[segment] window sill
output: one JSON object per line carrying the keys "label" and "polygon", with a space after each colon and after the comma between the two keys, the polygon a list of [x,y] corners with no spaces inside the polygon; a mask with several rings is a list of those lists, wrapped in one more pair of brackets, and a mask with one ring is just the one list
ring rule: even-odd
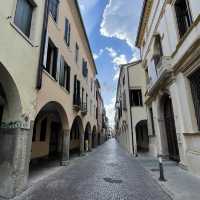
{"label": "window sill", "polygon": [[62,86],[58,83],[61,89],[68,95],[71,93],[66,89],[66,88]]}
{"label": "window sill", "polygon": [[14,23],[15,22],[10,22],[10,26],[11,25],[14,30],[15,28],[15,32],[16,30],[19,34],[20,35],[33,47],[38,47],[38,45],[34,45],[32,41],[31,42],[30,38],[27,37]]}
{"label": "window sill", "polygon": [[52,81],[57,82],[55,78],[49,73],[44,69],[43,70],[43,71]]}
{"label": "window sill", "polygon": [[49,13],[49,16],[51,19],[56,28],[60,31],[60,29],[58,25],[58,18],[56,22],[52,15],[53,14]]}
{"label": "window sill", "polygon": [[60,89],[62,89],[68,96],[70,93],[67,89],[60,85],[58,81],[50,74],[44,69],[43,68],[43,72],[53,81],[57,84],[59,85]]}

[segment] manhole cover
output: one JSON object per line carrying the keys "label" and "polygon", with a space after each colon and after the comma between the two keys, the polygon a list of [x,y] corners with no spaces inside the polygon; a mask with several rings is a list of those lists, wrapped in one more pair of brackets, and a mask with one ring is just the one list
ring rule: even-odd
{"label": "manhole cover", "polygon": [[160,171],[159,170],[158,168],[154,168],[150,170],[154,172]]}
{"label": "manhole cover", "polygon": [[105,181],[109,183],[113,183],[118,184],[122,183],[122,180],[109,178],[104,178],[104,182]]}

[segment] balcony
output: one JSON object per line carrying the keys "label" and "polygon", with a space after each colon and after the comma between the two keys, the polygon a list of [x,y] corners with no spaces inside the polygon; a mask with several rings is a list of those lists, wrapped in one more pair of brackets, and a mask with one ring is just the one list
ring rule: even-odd
{"label": "balcony", "polygon": [[73,102],[73,109],[74,111],[79,112],[81,109],[81,101],[79,97],[75,96]]}
{"label": "balcony", "polygon": [[[150,77],[147,82],[147,90],[146,95],[151,96],[162,87],[162,86],[171,76],[173,71],[172,70],[171,63],[171,59],[172,58],[163,56],[164,57],[161,57],[156,67],[154,63],[151,63],[151,67],[156,71],[151,73],[155,75],[153,76],[152,77],[150,73]],[[152,69],[151,70],[152,72]]]}
{"label": "balcony", "polygon": [[87,109],[87,104],[86,103],[82,103],[81,109],[81,113],[83,116],[87,115],[88,110]]}

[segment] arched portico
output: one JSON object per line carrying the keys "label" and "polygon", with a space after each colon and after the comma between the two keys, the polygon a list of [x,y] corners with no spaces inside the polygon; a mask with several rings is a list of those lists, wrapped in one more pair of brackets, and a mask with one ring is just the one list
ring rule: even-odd
{"label": "arched portico", "polygon": [[94,125],[92,132],[92,148],[95,148],[97,143],[97,140],[96,142],[97,139],[96,140],[97,135],[96,125],[95,127]]}
{"label": "arched portico", "polygon": [[[27,159],[29,146],[28,147],[29,136],[31,132],[31,128],[29,127],[24,128],[25,124],[22,113],[22,106],[20,94],[16,83],[9,72],[7,70],[5,66],[0,63],[0,197],[10,198],[14,196],[19,192],[23,190],[26,184],[26,173],[27,175],[26,166],[29,160]],[[20,151],[18,150],[20,146]]]}
{"label": "arched portico", "polygon": [[160,131],[161,145],[162,152],[165,156],[167,154],[169,157],[171,159],[179,162],[180,160],[178,144],[176,132],[175,122],[174,118],[174,114],[173,110],[172,101],[169,93],[167,92],[165,93],[164,93],[160,99],[159,104],[159,110],[158,108],[159,114],[158,112],[159,120],[159,127]]}
{"label": "arched portico", "polygon": [[70,156],[78,154],[78,155],[82,155],[84,152],[84,130],[82,121],[80,117],[81,116],[76,116],[74,120],[71,128],[70,135]]}
{"label": "arched portico", "polygon": [[137,146],[137,151],[140,152],[147,152],[149,148],[149,140],[148,131],[147,124],[147,120],[142,120],[140,121],[139,121],[135,127],[136,134]]}
{"label": "arched portico", "polygon": [[40,163],[43,164],[41,161],[53,161],[57,161],[64,166],[69,159],[69,133],[68,120],[67,115],[63,107],[57,102],[52,101],[43,106],[36,116],[33,130],[32,143],[31,157],[30,168],[30,174],[35,168],[35,161],[40,160],[37,165],[37,169],[39,167]]}
{"label": "arched portico", "polygon": [[92,149],[92,132],[90,123],[88,122],[85,129],[84,144],[84,149],[87,153],[87,151],[91,151]]}

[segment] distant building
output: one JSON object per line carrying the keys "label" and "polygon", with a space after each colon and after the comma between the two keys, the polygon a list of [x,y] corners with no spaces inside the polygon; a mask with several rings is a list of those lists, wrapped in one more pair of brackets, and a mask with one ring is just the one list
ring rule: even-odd
{"label": "distant building", "polygon": [[147,120],[146,107],[144,103],[144,99],[146,87],[145,72],[141,65],[141,61],[137,61],[132,63],[131,63],[120,66],[120,72],[117,89],[116,104],[115,126],[116,136],[119,142],[126,150],[132,154],[137,155],[137,151],[148,151],[148,139]]}
{"label": "distant building", "polygon": [[164,1],[156,0],[145,0],[142,13],[137,37],[136,46],[140,48],[142,60],[142,64],[146,72],[147,87],[145,94],[145,102],[148,108],[149,147],[150,153],[155,156],[160,154],[178,162],[196,174],[200,175],[200,88],[200,14],[200,3],[196,0],[168,0]]}

